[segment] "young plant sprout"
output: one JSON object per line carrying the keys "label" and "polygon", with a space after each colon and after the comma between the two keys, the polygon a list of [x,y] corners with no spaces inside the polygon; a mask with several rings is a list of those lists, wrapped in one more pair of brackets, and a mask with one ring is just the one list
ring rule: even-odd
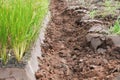
{"label": "young plant sprout", "polygon": [[[116,10],[119,9],[120,5],[120,2],[111,0],[105,0],[102,4],[103,8],[102,6],[101,9],[95,10],[91,10],[89,14],[91,18],[95,18],[93,17],[101,15],[103,17],[108,16],[106,15],[110,15],[115,16],[116,14]],[[114,2],[116,4],[111,4]]]}
{"label": "young plant sprout", "polygon": [[114,34],[120,34],[120,18],[118,18],[115,23],[113,27],[110,28],[110,31]]}
{"label": "young plant sprout", "polygon": [[48,10],[48,0],[1,0],[0,3],[0,59],[1,57],[4,62],[8,61],[7,60],[8,52],[11,48],[13,52],[13,53],[18,61],[21,61],[22,58],[25,53],[25,52],[30,46],[37,36],[39,32],[41,23]]}
{"label": "young plant sprout", "polygon": [[[120,6],[120,2],[111,0],[105,0],[105,2],[103,4],[104,8],[101,14],[104,18],[105,16],[111,14],[113,17],[116,13],[117,8],[119,8]],[[114,5],[113,3],[114,1]]]}
{"label": "young plant sprout", "polygon": [[91,16],[89,17],[93,19],[96,15],[97,11],[96,10],[91,10],[93,11],[90,11],[89,15]]}

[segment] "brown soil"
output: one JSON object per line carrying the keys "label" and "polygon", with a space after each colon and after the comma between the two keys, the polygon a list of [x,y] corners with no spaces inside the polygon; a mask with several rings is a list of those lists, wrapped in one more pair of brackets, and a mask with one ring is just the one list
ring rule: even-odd
{"label": "brown soil", "polygon": [[[81,12],[76,12],[76,11],[72,9],[68,9],[68,3],[64,0],[51,0],[50,11],[51,9],[52,16],[51,20],[47,29],[47,33],[46,34],[44,43],[42,46],[42,51],[43,53],[41,58],[40,59],[40,68],[37,73],[36,71],[36,76],[38,80],[114,80],[114,78],[120,74],[120,54],[110,53],[112,52],[100,53],[95,53],[92,48],[87,47],[90,45],[86,44],[86,42],[85,37],[89,28],[94,24],[97,24],[95,23],[87,23],[79,22],[79,21],[82,17],[85,14]],[[84,9],[86,8],[80,7],[78,8],[80,9]]]}

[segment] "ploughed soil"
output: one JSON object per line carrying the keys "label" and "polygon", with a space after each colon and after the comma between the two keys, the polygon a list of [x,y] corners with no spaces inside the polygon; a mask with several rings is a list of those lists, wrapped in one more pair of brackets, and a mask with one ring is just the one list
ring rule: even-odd
{"label": "ploughed soil", "polygon": [[[48,27],[46,31],[44,43],[42,46],[42,51],[43,53],[41,58],[39,59],[40,63],[40,68],[36,74],[36,78],[39,80],[114,80],[114,78],[120,76],[120,54],[116,54],[109,51],[108,51],[104,53],[100,53],[94,52],[95,51],[91,48],[90,48],[85,39],[85,37],[87,33],[91,26],[97,23],[98,22],[80,22],[81,18],[84,16],[85,12],[84,13],[85,9],[87,12],[87,8],[83,7],[79,7],[74,9],[69,8],[69,3],[64,0],[51,0],[50,7],[51,15],[51,20]],[[106,16],[105,18],[100,21],[104,22],[102,24],[108,25],[110,21],[110,23],[114,21],[114,18],[109,17],[111,16]],[[120,80],[120,78],[118,79],[119,80]]]}

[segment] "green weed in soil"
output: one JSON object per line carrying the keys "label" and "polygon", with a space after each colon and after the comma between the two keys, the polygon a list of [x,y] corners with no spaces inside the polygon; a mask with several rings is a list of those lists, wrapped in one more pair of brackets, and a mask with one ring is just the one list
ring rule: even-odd
{"label": "green weed in soil", "polygon": [[114,24],[110,29],[110,31],[111,33],[120,35],[120,23],[119,16],[118,18]]}

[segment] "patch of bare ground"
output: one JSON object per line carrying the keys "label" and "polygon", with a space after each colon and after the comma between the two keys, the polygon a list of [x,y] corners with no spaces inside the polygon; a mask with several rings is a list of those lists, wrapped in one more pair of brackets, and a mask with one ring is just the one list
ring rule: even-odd
{"label": "patch of bare ground", "polygon": [[[120,54],[116,54],[111,52],[99,53],[95,53],[94,50],[88,47],[89,46],[86,42],[85,37],[88,31],[92,25],[99,23],[100,22],[85,22],[81,21],[82,18],[85,14],[84,10],[85,11],[87,11],[87,9],[83,7],[81,7],[74,9],[69,9],[68,7],[68,3],[64,0],[51,0],[51,2],[50,9],[52,14],[52,18],[50,22],[46,32],[44,44],[42,46],[42,51],[43,53],[41,58],[39,59],[40,63],[40,68],[36,74],[36,78],[39,80],[112,80],[117,76],[120,74]],[[106,22],[103,22],[99,24],[106,24]]]}

